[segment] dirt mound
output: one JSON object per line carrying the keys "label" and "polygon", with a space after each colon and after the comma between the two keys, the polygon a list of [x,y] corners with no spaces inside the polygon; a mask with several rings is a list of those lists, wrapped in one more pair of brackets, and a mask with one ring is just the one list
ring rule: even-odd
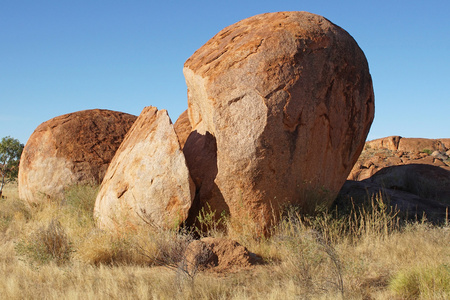
{"label": "dirt mound", "polygon": [[244,268],[248,268],[258,263],[260,259],[258,256],[248,251],[246,248],[235,241],[223,238],[216,238],[209,237],[191,242],[186,250],[184,259],[181,266],[190,274],[194,274],[198,271],[228,272]]}

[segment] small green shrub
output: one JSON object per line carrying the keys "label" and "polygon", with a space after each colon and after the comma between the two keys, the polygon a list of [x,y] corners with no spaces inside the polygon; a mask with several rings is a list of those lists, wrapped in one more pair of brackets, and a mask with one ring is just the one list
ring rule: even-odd
{"label": "small green shrub", "polygon": [[216,210],[213,211],[208,203],[206,203],[207,207],[208,208],[202,207],[197,217],[197,222],[198,226],[196,226],[195,231],[201,236],[206,234],[210,235],[216,233],[225,227],[227,220],[226,212],[224,211],[221,213],[219,218]]}
{"label": "small green shrub", "polygon": [[423,149],[422,152],[427,154],[430,155],[431,155],[433,151],[429,149]]}
{"label": "small green shrub", "polygon": [[442,265],[435,267],[416,267],[398,272],[391,280],[389,287],[393,291],[399,296],[406,299],[448,299],[450,296],[450,267],[446,265]]}

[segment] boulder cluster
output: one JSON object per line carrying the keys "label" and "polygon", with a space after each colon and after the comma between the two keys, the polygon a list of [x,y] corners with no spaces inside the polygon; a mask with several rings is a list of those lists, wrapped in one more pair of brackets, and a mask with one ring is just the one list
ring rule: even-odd
{"label": "boulder cluster", "polygon": [[412,164],[425,164],[443,168],[450,171],[450,161],[448,160],[450,156],[450,139],[403,138],[399,136],[391,136],[389,137],[373,140],[366,143],[363,151],[347,179],[360,181],[369,178],[383,168],[392,166]]}
{"label": "boulder cluster", "polygon": [[281,12],[258,15],[241,21],[222,30],[191,56],[186,62],[183,69],[188,89],[188,108],[173,125],[166,111],[145,107],[138,118],[120,113],[98,110],[75,113],[55,118],[38,127],[25,147],[20,170],[19,186],[21,197],[30,202],[40,201],[42,195],[51,197],[59,195],[69,185],[87,181],[101,184],[94,211],[98,226],[104,229],[149,225],[159,228],[173,228],[184,222],[193,223],[200,211],[227,215],[231,221],[250,224],[261,234],[277,219],[285,205],[296,205],[308,213],[318,205],[328,206],[333,202],[362,151],[374,114],[374,94],[368,65],[364,54],[356,42],[346,31],[320,16],[304,12]]}

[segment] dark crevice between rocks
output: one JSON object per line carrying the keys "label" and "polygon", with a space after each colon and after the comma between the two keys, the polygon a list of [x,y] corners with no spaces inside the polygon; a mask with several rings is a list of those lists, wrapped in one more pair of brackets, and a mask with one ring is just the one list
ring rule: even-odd
{"label": "dark crevice between rocks", "polygon": [[215,212],[215,216],[217,221],[223,213],[229,215],[229,208],[224,199],[218,187],[214,181],[218,173],[217,160],[217,147],[216,138],[210,133],[201,134],[194,130],[189,136],[184,146],[183,151],[188,169],[196,188],[195,196],[187,218],[185,222],[185,226],[199,228],[198,216],[202,211],[208,213]]}

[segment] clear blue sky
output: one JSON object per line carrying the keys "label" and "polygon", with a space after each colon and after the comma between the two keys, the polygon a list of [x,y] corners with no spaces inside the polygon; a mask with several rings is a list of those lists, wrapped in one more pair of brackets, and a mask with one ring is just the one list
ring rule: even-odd
{"label": "clear blue sky", "polygon": [[369,135],[369,140],[391,135],[433,138],[450,137],[450,1],[386,0],[376,1],[265,0],[251,1],[137,1],[95,0],[59,1],[0,0],[0,137],[10,135],[25,143],[34,130],[40,123],[62,114],[87,109],[100,108],[121,111],[138,115],[143,108],[150,105],[168,110],[173,122],[187,107],[186,87],[182,71],[184,62],[208,40],[223,28],[245,18],[261,13],[280,11],[307,11],[321,15],[348,31],[356,40],[367,56],[373,80],[375,94],[376,116]]}

